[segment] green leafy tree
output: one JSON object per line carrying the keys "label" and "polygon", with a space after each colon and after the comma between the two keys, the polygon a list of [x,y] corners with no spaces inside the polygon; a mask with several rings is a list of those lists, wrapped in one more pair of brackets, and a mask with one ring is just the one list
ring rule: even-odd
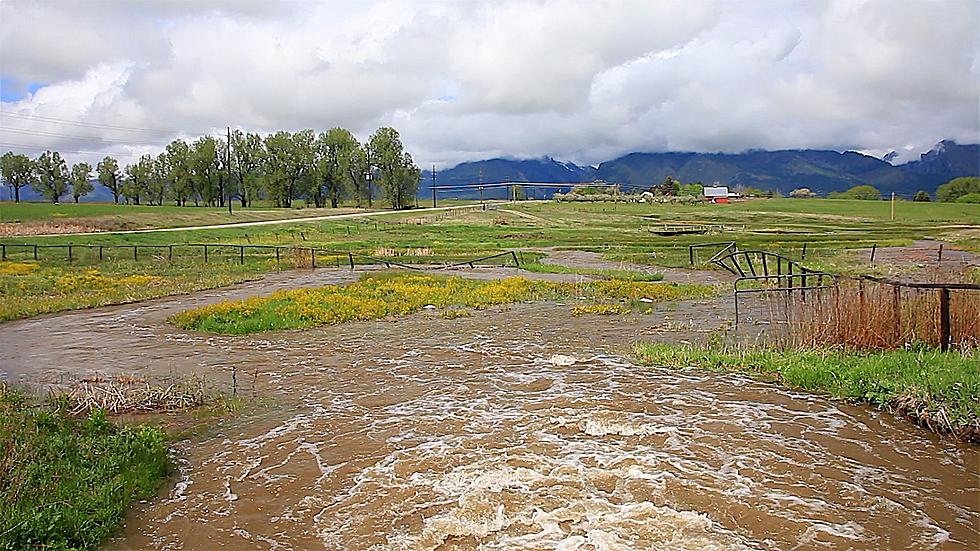
{"label": "green leafy tree", "polygon": [[58,203],[61,197],[68,192],[69,181],[70,175],[65,161],[58,152],[53,152],[49,150],[40,155],[34,164],[37,178],[33,185],[35,190],[54,203]]}
{"label": "green leafy tree", "polygon": [[833,192],[829,194],[829,198],[838,199],[874,200],[881,200],[881,192],[876,188],[869,185],[859,185],[851,188],[844,192]]}
{"label": "green leafy tree", "polygon": [[410,154],[404,151],[398,132],[394,129],[389,127],[383,127],[378,129],[368,142],[368,148],[370,163],[377,171],[382,186],[394,209],[402,209],[409,206],[409,202],[417,193],[421,171],[415,164]]}
{"label": "green leafy tree", "polygon": [[931,202],[931,197],[926,191],[920,190],[915,195],[913,199],[914,202]]}
{"label": "green leafy tree", "polygon": [[33,186],[36,177],[33,160],[25,155],[12,153],[8,151],[0,159],[0,172],[5,183],[14,189],[15,202],[19,202],[20,198],[20,189],[26,186]]}
{"label": "green leafy tree", "polygon": [[980,204],[980,192],[973,192],[962,195],[957,198],[955,202],[959,203]]}
{"label": "green leafy tree", "polygon": [[171,197],[177,206],[184,206],[194,191],[191,184],[190,147],[185,141],[177,139],[171,142],[160,156],[161,165],[160,170],[168,184]]}
{"label": "green leafy tree", "polygon": [[112,192],[114,203],[118,204],[121,191],[121,187],[120,174],[118,161],[107,155],[104,159],[97,164],[98,179],[101,184]]}
{"label": "green leafy tree", "polygon": [[122,192],[127,199],[127,204],[131,199],[134,205],[139,205],[142,197],[149,194],[150,186],[150,181],[153,176],[155,167],[153,157],[149,155],[143,155],[135,164],[126,166],[125,171],[127,177],[124,184]]}
{"label": "green leafy tree", "polygon": [[958,177],[938,187],[936,195],[938,200],[942,202],[951,202],[956,201],[961,196],[973,193],[980,193],[980,177]]}
{"label": "green leafy tree", "polygon": [[290,207],[292,201],[297,195],[302,183],[309,178],[313,163],[313,148],[314,134],[312,130],[304,130],[293,134],[283,131],[277,132],[265,138],[266,153],[264,167],[266,173],[269,192],[278,207]]}
{"label": "green leafy tree", "polygon": [[155,157],[151,157],[149,162],[150,168],[145,190],[148,205],[162,205],[168,189],[166,174],[166,164],[165,155],[162,154]]}
{"label": "green leafy tree", "polygon": [[79,203],[81,197],[90,193],[94,190],[94,186],[89,179],[92,171],[91,165],[87,163],[82,162],[73,165],[71,169],[71,175],[70,179],[71,187],[71,194],[74,199],[76,204]]}
{"label": "green leafy tree", "polygon": [[232,145],[232,164],[235,177],[234,185],[236,189],[234,195],[238,197],[243,208],[251,205],[252,200],[260,194],[264,183],[264,176],[263,169],[265,154],[265,146],[260,134],[250,133],[246,134],[239,130],[234,130],[231,137]]}
{"label": "green leafy tree", "polygon": [[333,128],[319,136],[314,147],[315,155],[315,186],[314,193],[321,198],[316,205],[322,206],[324,197],[330,201],[331,207],[336,208],[342,200],[350,196],[355,187],[355,182],[362,178],[363,166],[363,155],[358,142],[348,130],[341,128]]}
{"label": "green leafy tree", "polygon": [[209,206],[217,205],[223,206],[223,195],[220,184],[218,153],[218,143],[214,137],[208,136],[197,139],[191,146],[189,155],[190,180],[192,187],[192,197],[197,206],[201,200]]}

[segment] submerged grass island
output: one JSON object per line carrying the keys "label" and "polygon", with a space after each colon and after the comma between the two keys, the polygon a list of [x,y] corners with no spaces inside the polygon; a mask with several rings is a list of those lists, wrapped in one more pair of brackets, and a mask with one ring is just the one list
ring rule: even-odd
{"label": "submerged grass island", "polygon": [[279,291],[268,296],[220,303],[179,313],[169,320],[182,329],[229,334],[245,334],[266,331],[308,328],[357,320],[371,320],[414,313],[429,305],[439,308],[454,307],[483,308],[489,306],[522,302],[575,299],[618,306],[595,313],[623,313],[627,311],[649,309],[649,303],[707,298],[717,295],[717,288],[709,285],[691,284],[670,284],[640,281],[608,280],[577,283],[560,283],[515,277],[485,281],[453,277],[386,272],[366,276],[350,285],[331,285],[318,288]]}

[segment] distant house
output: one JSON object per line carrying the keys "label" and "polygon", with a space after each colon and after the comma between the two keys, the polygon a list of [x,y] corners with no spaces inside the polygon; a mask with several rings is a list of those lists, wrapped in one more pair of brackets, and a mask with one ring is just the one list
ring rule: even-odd
{"label": "distant house", "polygon": [[705,186],[703,189],[703,193],[706,200],[711,203],[730,203],[730,198],[734,195],[729,192],[729,188],[726,186]]}

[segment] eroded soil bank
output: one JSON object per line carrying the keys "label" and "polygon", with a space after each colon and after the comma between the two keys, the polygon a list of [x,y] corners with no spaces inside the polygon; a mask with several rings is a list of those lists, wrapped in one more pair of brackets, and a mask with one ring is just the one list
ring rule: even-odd
{"label": "eroded soil bank", "polygon": [[573,317],[567,304],[519,304],[449,321],[431,312],[391,321],[363,322],[304,331],[233,337],[188,333],[166,324],[167,316],[188,307],[290,287],[351,281],[350,272],[320,271],[279,275],[227,289],[130,305],[48,316],[0,325],[0,378],[48,384],[84,376],[126,373],[153,379],[199,375],[228,390],[234,372],[239,392],[275,403],[221,423],[212,434],[175,443],[182,470],[173,490],[130,515],[124,534],[112,546],[118,549],[501,549],[976,548],[979,542],[978,448],[939,437],[885,413],[782,390],[744,378],[634,366],[626,358],[635,339],[687,340],[703,337],[732,315],[729,298],[658,306],[654,315]]}

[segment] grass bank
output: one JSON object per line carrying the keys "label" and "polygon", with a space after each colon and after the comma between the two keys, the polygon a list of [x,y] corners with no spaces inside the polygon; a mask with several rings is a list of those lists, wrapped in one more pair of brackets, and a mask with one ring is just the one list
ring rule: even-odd
{"label": "grass bank", "polygon": [[487,306],[530,301],[573,299],[638,306],[654,302],[692,299],[713,296],[716,291],[713,286],[664,284],[660,283],[612,280],[573,284],[531,280],[517,277],[489,281],[399,273],[386,273],[366,276],[356,283],[342,286],[334,285],[319,288],[280,291],[268,296],[221,303],[183,312],[171,318],[173,323],[184,329],[231,334],[245,334],[263,331],[307,328],[356,320],[368,320],[413,313],[429,305],[439,308],[458,306],[480,309]]}
{"label": "grass bank", "polygon": [[933,431],[952,434],[967,441],[980,442],[980,358],[975,353],[943,352],[929,349],[868,352],[850,352],[829,349],[795,350],[752,349],[748,350],[702,348],[664,344],[641,343],[636,346],[636,356],[643,364],[677,368],[696,368],[740,373],[776,381],[791,388],[814,392],[857,403],[866,403],[881,409],[893,411]]}
{"label": "grass bank", "polygon": [[29,262],[0,262],[0,321],[24,318],[44,313],[125,303],[219,287],[254,279],[272,268],[267,262],[257,261],[239,265],[230,262],[220,263],[170,263],[150,258],[144,261],[118,260],[97,265],[77,266]]}
{"label": "grass bank", "polygon": [[121,522],[127,506],[134,500],[153,496],[168,473],[169,465],[165,435],[161,429],[145,426],[118,426],[108,421],[104,412],[96,411],[85,417],[72,417],[61,408],[34,403],[25,395],[0,386],[0,535],[0,549],[95,549],[109,537]]}

